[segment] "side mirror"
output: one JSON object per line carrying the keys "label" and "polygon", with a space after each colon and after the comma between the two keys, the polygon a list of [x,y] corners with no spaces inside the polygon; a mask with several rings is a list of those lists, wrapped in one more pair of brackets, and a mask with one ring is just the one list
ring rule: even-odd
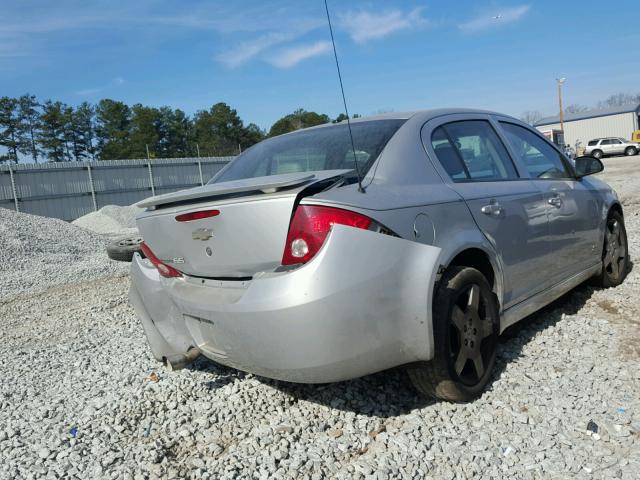
{"label": "side mirror", "polygon": [[579,178],[597,173],[598,173],[604,170],[604,166],[602,162],[598,159],[594,157],[588,156],[583,156],[575,158],[575,165],[576,173]]}

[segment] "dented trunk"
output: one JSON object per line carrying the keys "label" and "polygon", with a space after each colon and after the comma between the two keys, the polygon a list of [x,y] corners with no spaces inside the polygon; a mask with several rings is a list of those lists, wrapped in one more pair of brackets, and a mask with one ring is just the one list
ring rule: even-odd
{"label": "dented trunk", "polygon": [[[197,188],[155,197],[142,201],[138,205],[148,209],[137,217],[138,228],[149,247],[161,261],[188,275],[209,278],[250,278],[258,272],[272,270],[280,265],[287,235],[290,219],[298,198],[306,192],[314,192],[348,171],[336,170],[271,176],[212,184]],[[209,216],[184,221],[183,217],[195,212],[209,212]]]}

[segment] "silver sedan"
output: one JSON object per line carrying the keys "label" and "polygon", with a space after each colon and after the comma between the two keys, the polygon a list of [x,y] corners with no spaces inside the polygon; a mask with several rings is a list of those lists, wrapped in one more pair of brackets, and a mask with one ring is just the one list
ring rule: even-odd
{"label": "silver sedan", "polygon": [[333,382],[361,376],[404,364],[419,392],[450,401],[469,401],[481,393],[491,378],[499,335],[508,327],[590,278],[605,288],[622,283],[629,268],[623,213],[615,191],[592,175],[603,169],[600,161],[588,156],[573,162],[535,130],[514,118],[486,111],[447,109],[364,118],[352,121],[353,148],[347,123],[316,127],[265,140],[243,153],[203,187],[153,197],[139,203],[146,210],[136,219],[145,243],[132,262],[130,299],[141,320],[153,354],[171,368],[180,368],[201,354],[219,363],[272,378],[305,383]]}

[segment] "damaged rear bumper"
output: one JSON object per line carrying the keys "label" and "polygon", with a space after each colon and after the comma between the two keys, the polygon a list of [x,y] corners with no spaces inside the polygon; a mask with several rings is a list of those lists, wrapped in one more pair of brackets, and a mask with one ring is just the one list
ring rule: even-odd
{"label": "damaged rear bumper", "polygon": [[216,362],[271,378],[304,383],[321,383],[350,379],[403,364],[433,358],[433,340],[430,307],[440,249],[369,231],[335,225],[321,250],[313,260],[294,271],[262,273],[247,281],[218,281],[187,277],[164,279],[149,262],[136,254],[132,262],[130,300],[142,322],[152,351],[157,359],[182,354],[194,347]]}

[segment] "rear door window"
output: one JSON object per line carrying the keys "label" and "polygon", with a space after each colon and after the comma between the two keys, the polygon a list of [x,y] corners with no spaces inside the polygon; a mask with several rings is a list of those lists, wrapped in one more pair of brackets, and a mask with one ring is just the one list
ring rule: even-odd
{"label": "rear door window", "polygon": [[518,175],[514,165],[505,148],[489,122],[485,120],[469,120],[445,124],[435,129],[432,135],[431,143],[438,160],[449,175],[453,181],[487,181],[516,179]]}
{"label": "rear door window", "polygon": [[541,179],[572,178],[562,158],[562,154],[541,137],[521,126],[505,122],[500,122],[505,133],[506,138],[515,154],[525,166],[532,178]]}

